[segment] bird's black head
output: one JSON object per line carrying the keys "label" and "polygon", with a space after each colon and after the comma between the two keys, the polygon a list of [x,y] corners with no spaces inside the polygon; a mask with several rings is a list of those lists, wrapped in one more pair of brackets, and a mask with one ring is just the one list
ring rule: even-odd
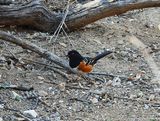
{"label": "bird's black head", "polygon": [[83,58],[79,52],[75,50],[70,50],[72,51],[69,51],[67,56],[69,57],[69,64],[71,68],[74,68],[78,66],[83,59]]}

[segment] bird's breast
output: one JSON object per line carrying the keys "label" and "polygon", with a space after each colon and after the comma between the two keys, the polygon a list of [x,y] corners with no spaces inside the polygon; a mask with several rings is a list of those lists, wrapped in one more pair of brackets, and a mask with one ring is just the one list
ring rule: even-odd
{"label": "bird's breast", "polygon": [[93,66],[85,63],[83,60],[82,63],[81,61],[78,67],[78,69],[82,71],[83,72],[88,73],[92,71],[92,68]]}

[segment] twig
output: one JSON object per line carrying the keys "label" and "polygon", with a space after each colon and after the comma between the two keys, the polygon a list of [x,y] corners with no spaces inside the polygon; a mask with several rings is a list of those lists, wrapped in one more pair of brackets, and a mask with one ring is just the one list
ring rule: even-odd
{"label": "twig", "polygon": [[5,106],[4,109],[7,110],[17,112],[21,112],[19,110],[11,108]]}
{"label": "twig", "polygon": [[97,75],[106,76],[114,78],[114,77],[118,77],[122,79],[128,80],[128,77],[119,75],[115,75],[104,72],[92,72],[88,74],[91,75]]}
{"label": "twig", "polygon": [[34,89],[33,87],[26,87],[14,85],[0,85],[0,89],[12,89],[22,91],[30,91]]}
{"label": "twig", "polygon": [[[85,90],[91,90],[88,88],[84,87],[80,87],[67,84],[64,86],[66,87],[74,89],[78,89]],[[43,81],[50,84],[58,85],[60,84],[52,81]]]}
{"label": "twig", "polygon": [[[24,60],[32,62],[37,64],[46,66],[46,68],[50,69],[56,72],[69,80],[71,79],[69,79],[67,74],[62,72],[63,71],[57,70],[59,69],[63,69],[59,67],[57,67],[50,65],[40,62],[27,59],[21,58]],[[55,69],[56,68],[58,69]]]}
{"label": "twig", "polygon": [[[60,23],[56,31],[54,32],[54,35],[51,38],[50,40],[49,43],[51,43],[51,41],[52,41],[53,37],[56,35],[55,39],[54,39],[54,43],[57,40],[57,38],[62,28],[62,29],[65,22],[66,17],[67,17],[69,11],[69,0],[66,8],[66,11],[63,17],[62,20]],[[57,34],[57,35],[56,34]]]}
{"label": "twig", "polygon": [[75,98],[70,98],[69,100],[77,101],[85,103],[91,104],[91,101],[80,99],[81,98],[77,98],[73,97]]}
{"label": "twig", "polygon": [[18,115],[16,116],[21,117],[25,119],[25,121],[31,121],[33,120],[27,117],[23,115],[25,114],[19,113],[15,113],[15,115]]}
{"label": "twig", "polygon": [[[50,65],[52,64],[48,64],[41,62],[37,61],[24,58],[21,58],[22,60],[30,62],[41,65],[45,65],[44,66],[50,69],[54,68],[59,69],[63,69],[63,68],[56,66]],[[50,67],[51,68],[49,68],[49,67]]]}
{"label": "twig", "polygon": [[71,85],[66,85],[66,87],[74,89],[78,89],[85,90],[90,90],[90,88],[82,87],[75,86]]}
{"label": "twig", "polygon": [[5,50],[9,52],[16,60],[18,60],[15,55],[14,52],[13,54],[9,48],[6,47],[8,47],[5,41],[4,44],[6,48]]}
{"label": "twig", "polygon": [[139,99],[133,99],[125,97],[113,96],[113,98],[116,98],[125,100],[137,102],[142,103],[157,104],[160,105],[160,102],[154,101],[145,100]]}
{"label": "twig", "polygon": [[44,101],[43,101],[41,97],[39,97],[38,100],[43,104],[50,108],[52,107],[49,105]]}

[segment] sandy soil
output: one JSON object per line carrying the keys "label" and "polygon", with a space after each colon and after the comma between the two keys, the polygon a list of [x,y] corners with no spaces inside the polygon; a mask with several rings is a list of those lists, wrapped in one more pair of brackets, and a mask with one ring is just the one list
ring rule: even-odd
{"label": "sandy soil", "polygon": [[[29,87],[33,86],[34,90],[32,91],[20,91],[0,88],[0,117],[2,117],[4,121],[12,121],[18,120],[15,114],[18,110],[22,112],[26,110],[34,110],[38,113],[38,117],[31,120],[36,121],[156,121],[160,120],[160,85],[151,82],[155,75],[148,64],[143,55],[143,50],[140,50],[129,42],[129,37],[133,35],[143,42],[149,49],[150,55],[154,60],[157,68],[160,68],[160,31],[157,26],[160,25],[160,8],[155,8],[153,9],[148,9],[137,11],[133,11],[119,16],[109,17],[91,24],[80,30],[70,33],[69,32],[67,37],[65,34],[61,33],[55,43],[49,45],[47,44],[50,39],[51,35],[44,33],[32,31],[21,31],[15,27],[10,27],[10,32],[16,36],[45,48],[63,58],[67,60],[66,54],[69,50],[74,49],[78,50],[81,53],[86,56],[95,56],[97,52],[101,52],[104,49],[111,49],[115,51],[115,53],[107,57],[102,59],[95,65],[94,72],[99,73],[106,73],[113,74],[115,77],[102,76],[94,75],[102,80],[104,82],[96,81],[93,85],[86,80],[82,79],[76,80],[77,76],[69,74],[71,81],[65,78],[51,69],[56,68],[55,65],[42,58],[38,55],[9,43],[0,42],[0,85],[4,86],[12,84],[25,86]],[[21,63],[15,64],[14,60],[8,58],[5,56],[12,56],[13,53],[20,60]],[[36,61],[50,65],[52,67],[49,67],[36,63],[22,59],[23,58]],[[12,90],[24,98],[18,100],[13,98],[13,94]],[[2,59],[11,63],[1,62]],[[59,70],[65,73],[67,72],[62,69]],[[82,88],[72,88],[76,86]],[[36,97],[41,97],[41,101]],[[128,76],[131,80],[127,80]],[[70,85],[65,87],[64,85]],[[122,78],[123,76],[127,78]]]}

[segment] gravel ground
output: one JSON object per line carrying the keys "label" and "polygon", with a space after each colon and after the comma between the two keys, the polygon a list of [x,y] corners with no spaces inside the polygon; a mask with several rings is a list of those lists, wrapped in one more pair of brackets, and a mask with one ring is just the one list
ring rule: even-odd
{"label": "gravel ground", "polygon": [[[158,69],[160,66],[160,28],[158,29],[160,25],[160,9],[158,8],[147,9],[129,12],[119,16],[109,17],[96,22],[80,30],[70,33],[66,36],[65,34],[61,33],[56,41],[51,44],[47,44],[50,39],[51,35],[44,33],[28,30],[24,30],[14,27],[10,27],[9,32],[24,40],[29,41],[49,50],[50,51],[67,60],[66,54],[69,50],[74,49],[87,56],[95,56],[97,52],[103,51],[103,49],[111,49],[116,52],[102,59],[95,65],[93,73],[106,74],[104,75],[88,75],[98,78],[102,81],[91,81],[83,79],[76,75],[71,74],[42,58],[38,55],[30,51],[21,48],[15,45],[8,43],[0,42],[0,92],[0,120],[7,121],[69,121],[160,121],[160,85],[152,81],[156,75],[153,71],[151,66],[146,59],[144,52],[144,48],[140,49],[135,46],[129,41],[131,36],[133,35],[138,38],[141,42],[147,46],[150,57],[154,59],[154,63]],[[26,87],[33,87],[35,90],[27,91],[20,91],[13,89],[4,88],[10,85],[16,85]],[[35,117],[28,115],[22,113],[27,110],[33,110],[37,113]],[[54,71],[53,68],[67,74],[68,78],[63,77],[62,75]],[[8,58],[14,54],[20,61],[17,64],[15,59]],[[50,65],[38,64],[38,62]],[[108,76],[109,74],[113,76]]]}

